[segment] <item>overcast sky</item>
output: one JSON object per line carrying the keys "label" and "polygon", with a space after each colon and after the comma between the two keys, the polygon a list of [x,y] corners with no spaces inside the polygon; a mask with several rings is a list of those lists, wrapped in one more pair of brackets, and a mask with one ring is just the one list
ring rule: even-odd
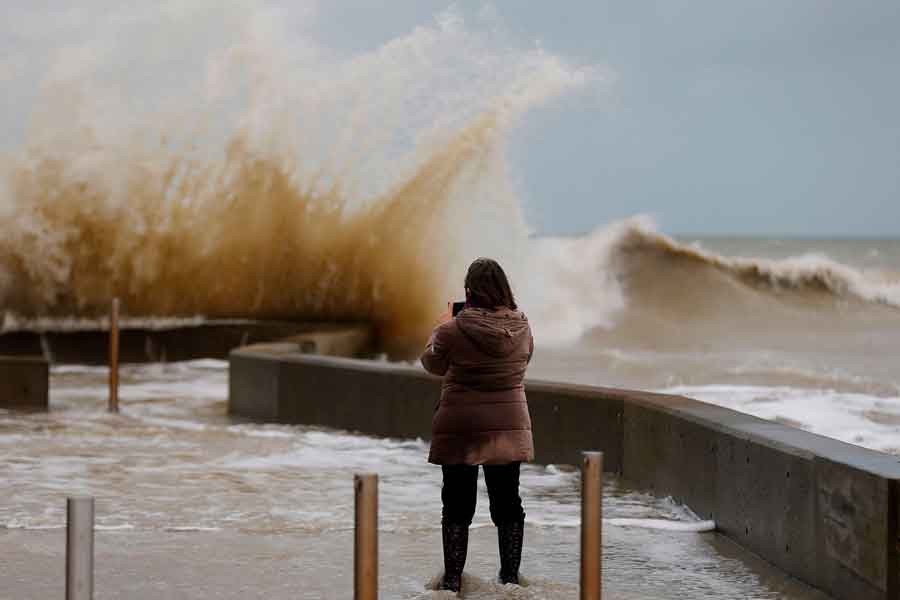
{"label": "overcast sky", "polygon": [[[615,74],[602,92],[569,96],[530,115],[511,143],[512,159],[533,226],[544,233],[572,233],[639,212],[654,215],[663,230],[674,233],[900,236],[900,2],[893,0],[856,2],[819,0],[707,0],[522,2],[517,0],[495,0],[489,6],[512,35],[524,44],[538,41],[545,47],[578,63],[602,65]],[[407,31],[451,4],[433,0],[395,0],[389,2],[353,0],[324,4],[318,19],[324,35],[351,47],[366,48]],[[462,11],[483,10],[483,3],[455,3]]]}
{"label": "overcast sky", "polygon": [[[513,135],[509,150],[514,176],[533,228],[543,234],[577,233],[634,214],[651,214],[668,233],[827,236],[900,236],[900,3],[896,0],[724,0],[604,1],[600,0],[457,2],[434,0],[339,0],[319,3],[312,18],[292,0],[261,0],[284,9],[289,22],[292,15],[327,47],[349,53],[369,51],[423,24],[430,24],[450,6],[475,23],[487,13],[524,50],[537,44],[577,65],[592,65],[608,75],[603,82],[560,98],[529,114]],[[44,41],[23,26],[45,30],[74,6],[62,0],[4,3],[8,25],[0,27],[0,69],[36,70],[24,40]],[[26,104],[33,90],[5,89],[0,108]],[[21,130],[22,118],[4,124],[7,138]],[[40,11],[40,19],[24,19],[30,11]],[[115,2],[119,16],[131,9]]]}

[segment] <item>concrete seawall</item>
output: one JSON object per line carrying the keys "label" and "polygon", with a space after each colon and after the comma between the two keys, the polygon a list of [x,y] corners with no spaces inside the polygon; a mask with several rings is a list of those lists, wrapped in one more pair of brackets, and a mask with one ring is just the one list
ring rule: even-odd
{"label": "concrete seawall", "polygon": [[[204,358],[224,359],[232,349],[245,345],[278,340],[296,344],[300,352],[325,355],[364,356],[371,352],[374,340],[371,327],[366,324],[262,321],[250,320],[212,320],[193,324],[155,326],[123,324],[120,331],[120,360],[125,363],[170,362]],[[35,355],[44,356],[50,363],[100,365],[108,365],[109,329],[65,329],[62,324],[59,329],[42,330],[19,330],[0,333],[0,354]]]}
{"label": "concrete seawall", "polygon": [[[898,552],[898,518],[900,503],[900,459],[684,397],[533,381],[528,381],[527,390],[534,427],[537,462],[578,464],[582,449],[604,450],[606,470],[617,472],[637,486],[684,503],[702,517],[716,520],[720,532],[792,575],[842,600],[900,599]],[[333,427],[384,436],[429,438],[432,412],[440,394],[440,381],[413,367],[367,361],[302,355],[279,344],[238,349],[231,354],[229,412],[252,419]]]}
{"label": "concrete seawall", "polygon": [[49,401],[49,364],[42,356],[8,356],[0,355],[0,408],[7,409],[40,410],[47,410]]}

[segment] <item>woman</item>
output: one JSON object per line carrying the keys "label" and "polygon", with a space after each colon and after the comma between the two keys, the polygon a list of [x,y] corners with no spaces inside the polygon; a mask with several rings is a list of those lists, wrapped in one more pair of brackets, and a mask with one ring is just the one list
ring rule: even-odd
{"label": "woman", "polygon": [[533,351],[533,340],[529,324],[524,314],[518,310],[507,277],[498,263],[481,257],[470,265],[465,280],[466,305],[454,319],[447,313],[433,332],[421,357],[422,364],[429,372],[444,377],[441,398],[433,419],[429,462],[441,465],[443,473],[442,503],[442,533],[445,569],[440,588],[459,592],[467,552],[468,530],[475,512],[478,466],[482,464],[489,495],[491,519],[497,528],[500,563],[499,579],[503,583],[518,583],[525,515],[518,490],[520,462],[533,460],[533,442],[530,418],[523,383],[525,372]]}

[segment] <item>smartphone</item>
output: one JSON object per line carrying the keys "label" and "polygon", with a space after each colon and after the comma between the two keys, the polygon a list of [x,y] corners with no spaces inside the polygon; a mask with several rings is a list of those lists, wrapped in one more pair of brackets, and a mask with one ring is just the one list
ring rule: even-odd
{"label": "smartphone", "polygon": [[466,301],[461,301],[459,302],[453,302],[452,307],[452,317],[456,317],[461,310],[465,307]]}

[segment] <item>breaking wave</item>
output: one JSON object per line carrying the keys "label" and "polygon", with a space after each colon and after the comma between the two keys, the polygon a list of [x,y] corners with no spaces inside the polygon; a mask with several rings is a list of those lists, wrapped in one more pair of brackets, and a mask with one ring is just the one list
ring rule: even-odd
{"label": "breaking wave", "polygon": [[726,257],[677,241],[658,232],[649,218],[637,217],[606,226],[582,238],[537,240],[533,260],[544,276],[540,289],[528,289],[542,339],[570,342],[592,331],[599,331],[605,341],[661,343],[675,338],[719,340],[754,331],[794,330],[809,327],[813,321],[824,320],[832,330],[839,328],[834,319],[839,316],[851,326],[877,326],[880,320],[900,326],[900,276],[883,270],[861,270],[815,254],[779,259]]}
{"label": "breaking wave", "polygon": [[622,229],[617,251],[623,254],[633,254],[639,261],[642,255],[654,254],[671,261],[716,270],[753,288],[775,293],[785,293],[811,291],[820,293],[829,298],[853,299],[900,308],[900,281],[889,272],[872,272],[866,273],[818,254],[810,254],[782,259],[724,257],[705,251],[698,247],[681,244],[670,238],[638,224],[630,224]]}

